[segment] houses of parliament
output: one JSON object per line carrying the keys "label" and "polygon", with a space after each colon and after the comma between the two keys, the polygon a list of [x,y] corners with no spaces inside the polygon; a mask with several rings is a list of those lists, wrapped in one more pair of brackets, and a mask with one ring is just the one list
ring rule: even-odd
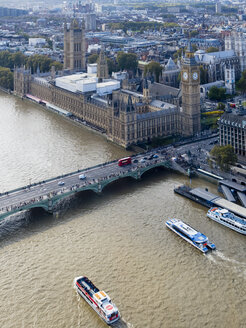
{"label": "houses of parliament", "polygon": [[[91,125],[98,128],[105,133],[108,139],[126,148],[136,144],[148,142],[155,138],[160,138],[177,135],[191,136],[200,132],[200,73],[192,52],[191,47],[188,47],[185,56],[182,61],[181,80],[181,90],[142,79],[142,93],[129,90],[125,82],[122,88],[121,82],[109,77],[106,57],[102,48],[97,64],[88,65],[88,70],[85,74],[86,64],[86,45],[84,27],[75,18],[68,26],[64,23],[64,73],[58,76],[53,69],[48,77],[37,74],[31,74],[30,70],[23,67],[14,69],[14,94],[23,97],[30,95],[67,111]],[[163,92],[153,93],[154,87],[160,88]]]}

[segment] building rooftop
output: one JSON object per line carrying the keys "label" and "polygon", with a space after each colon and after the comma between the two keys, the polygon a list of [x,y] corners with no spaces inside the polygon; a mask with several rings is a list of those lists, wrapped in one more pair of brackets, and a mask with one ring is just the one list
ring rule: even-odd
{"label": "building rooftop", "polygon": [[135,97],[142,98],[143,98],[143,94],[128,90],[124,89],[122,89],[121,92],[126,93]]}
{"label": "building rooftop", "polygon": [[220,183],[218,184],[224,185],[230,188],[234,188],[232,189],[236,190],[243,192],[246,192],[246,186],[244,185],[239,184],[235,182],[228,180],[222,180],[218,182]]}
{"label": "building rooftop", "polygon": [[199,187],[197,188],[193,188],[195,189],[190,190],[190,193],[195,196],[197,196],[201,198],[206,200],[207,201],[211,202],[218,198],[220,198],[220,197],[214,194],[207,191],[206,190]]}
{"label": "building rooftop", "polygon": [[219,123],[236,127],[246,129],[246,115],[236,115],[236,113],[224,113],[219,120]]}
{"label": "building rooftop", "polygon": [[165,71],[170,71],[177,70],[177,66],[176,65],[172,59],[171,57],[170,57],[166,65],[165,66]]}
{"label": "building rooftop", "polygon": [[169,103],[158,100],[153,100],[152,102],[151,100],[150,106],[152,107],[156,107],[156,109],[176,109],[177,107],[178,106]]}
{"label": "building rooftop", "polygon": [[225,59],[229,58],[236,57],[234,50],[219,51],[217,52],[208,53],[202,52],[200,50],[196,52],[195,52],[194,56],[196,61],[199,62],[206,63],[208,64],[217,62],[218,60]]}

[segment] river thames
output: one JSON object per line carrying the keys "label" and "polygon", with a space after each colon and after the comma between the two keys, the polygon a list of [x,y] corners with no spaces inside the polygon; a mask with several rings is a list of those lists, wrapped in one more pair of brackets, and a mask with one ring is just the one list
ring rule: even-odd
{"label": "river thames", "polygon": [[[91,328],[107,326],[76,292],[73,285],[74,277],[86,275],[100,288],[107,292],[119,309],[122,318],[114,327],[182,328],[203,327],[244,328],[246,319],[246,238],[206,218],[207,209],[173,192],[174,187],[188,182],[195,186],[208,187],[209,191],[217,193],[217,186],[199,178],[189,181],[187,177],[165,170],[146,173],[140,181],[125,179],[109,186],[99,195],[89,192],[82,193],[69,202],[64,202],[62,211],[52,216],[38,209],[30,214],[20,214],[6,219],[0,223],[0,305],[1,311],[0,328],[75,328],[80,327]],[[127,151],[109,142],[102,136],[83,127],[77,126],[57,115],[49,112],[34,104],[0,92],[0,144],[1,164],[0,193],[8,190],[76,170],[129,155]],[[165,221],[173,217],[180,218],[209,237],[218,246],[215,252],[204,255],[166,228]]]}

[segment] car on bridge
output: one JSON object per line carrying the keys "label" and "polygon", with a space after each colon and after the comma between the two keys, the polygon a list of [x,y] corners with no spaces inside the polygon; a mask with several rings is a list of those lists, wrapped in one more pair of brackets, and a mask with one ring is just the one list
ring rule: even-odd
{"label": "car on bridge", "polygon": [[59,181],[58,184],[59,186],[63,186],[65,184],[64,181]]}
{"label": "car on bridge", "polygon": [[81,174],[80,176],[79,174],[79,179],[82,180],[86,179],[86,175],[85,174]]}

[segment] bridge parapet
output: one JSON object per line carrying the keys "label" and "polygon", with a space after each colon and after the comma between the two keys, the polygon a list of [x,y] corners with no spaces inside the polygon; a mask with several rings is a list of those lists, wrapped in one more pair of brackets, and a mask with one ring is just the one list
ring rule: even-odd
{"label": "bridge parapet", "polygon": [[[49,213],[53,213],[56,209],[59,204],[62,200],[80,192],[88,190],[91,190],[96,193],[101,193],[105,187],[111,183],[120,179],[130,177],[136,180],[140,179],[144,173],[156,167],[161,167],[172,168],[172,162],[167,160],[156,159],[153,163],[149,162],[143,164],[139,164],[135,167],[129,166],[128,170],[118,173],[108,175],[102,178],[97,179],[93,179],[93,181],[84,181],[82,185],[77,185],[69,188],[65,187],[57,193],[54,194],[51,192],[46,195],[38,197],[25,202],[20,202],[19,205],[14,205],[10,203],[5,209],[0,207],[0,221],[6,217],[14,214],[21,211],[28,210],[34,208],[42,208]],[[23,190],[23,194],[27,194],[25,188],[18,188],[7,193],[10,198],[12,193]],[[64,175],[61,177],[69,176],[77,173],[84,172],[89,169],[84,169]],[[93,169],[107,165],[108,163],[94,166]],[[53,181],[60,177],[49,179],[48,178],[47,182]],[[36,187],[40,184],[39,183],[35,184],[32,185]],[[109,163],[111,164],[118,161],[113,161]],[[42,188],[44,184],[46,183],[42,183]]]}

